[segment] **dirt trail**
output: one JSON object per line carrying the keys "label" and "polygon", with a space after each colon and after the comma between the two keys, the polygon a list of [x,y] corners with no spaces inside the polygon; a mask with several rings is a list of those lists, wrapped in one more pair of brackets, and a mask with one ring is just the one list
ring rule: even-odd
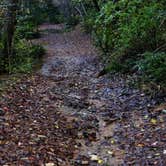
{"label": "dirt trail", "polygon": [[1,125],[0,150],[0,165],[22,165],[57,166],[80,166],[84,165],[91,166],[106,165],[110,166],[127,165],[165,165],[166,145],[165,125],[166,117],[165,110],[166,105],[159,106],[155,112],[154,106],[159,102],[137,89],[132,88],[134,76],[125,76],[116,74],[112,75],[106,75],[99,78],[96,77],[102,67],[102,65],[97,54],[97,51],[93,45],[90,37],[82,32],[79,26],[68,33],[63,25],[44,25],[40,26],[41,38],[33,41],[34,43],[38,43],[43,45],[47,51],[42,68],[39,73],[22,79],[17,85],[13,85],[2,97],[0,104],[0,121]]}
{"label": "dirt trail", "polygon": [[[41,74],[53,80],[59,82],[59,88],[55,89],[55,93],[63,98],[63,102],[59,106],[60,111],[64,114],[71,119],[77,119],[78,127],[79,127],[78,134],[78,138],[76,141],[78,145],[78,153],[75,159],[75,165],[82,165],[100,164],[107,163],[117,165],[121,163],[123,156],[120,149],[115,145],[111,145],[104,139],[107,137],[112,137],[115,126],[115,123],[107,125],[106,124],[99,112],[101,107],[105,107],[105,100],[102,94],[97,100],[97,89],[93,86],[97,85],[99,79],[96,77],[99,72],[102,68],[102,64],[100,64],[98,54],[97,56],[97,51],[93,45],[92,41],[89,36],[81,31],[80,26],[76,27],[74,31],[63,33],[63,25],[50,26],[44,25],[40,27],[40,30],[47,33],[37,42],[44,45],[47,51],[47,55],[43,66],[41,70]],[[120,157],[109,157],[113,154],[112,150],[118,151],[117,152]],[[106,144],[104,150],[102,144]],[[55,102],[55,107],[57,104]]]}

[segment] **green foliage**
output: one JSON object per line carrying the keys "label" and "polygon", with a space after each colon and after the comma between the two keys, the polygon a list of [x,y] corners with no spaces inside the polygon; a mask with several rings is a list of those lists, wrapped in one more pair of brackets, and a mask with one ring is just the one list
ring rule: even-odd
{"label": "green foliage", "polygon": [[19,22],[18,22],[15,34],[16,34],[15,36],[19,39],[32,39],[40,37],[40,33],[38,32],[37,27],[34,23],[24,19],[25,20],[19,20]]}
{"label": "green foliage", "polygon": [[144,53],[142,58],[139,62],[138,60],[136,67],[138,68],[138,71],[142,73],[145,77],[147,80],[147,78],[152,80],[160,84],[165,84],[166,86],[166,53],[163,52],[159,53],[155,53],[148,52]]}
{"label": "green foliage", "polygon": [[150,51],[155,49],[156,47],[164,42],[163,34],[165,30],[164,23],[162,23],[165,17],[164,10],[164,6],[161,4],[154,1],[149,2],[147,1],[140,1],[132,0],[134,1],[122,0],[115,3],[111,2],[113,1],[107,3],[103,8],[99,16],[96,21],[95,27],[96,33],[97,38],[102,42],[104,47],[106,48],[108,52],[117,52],[117,54],[123,54],[123,55],[143,53],[145,51]]}
{"label": "green foliage", "polygon": [[[84,29],[85,32],[88,33],[92,32],[93,28],[96,18],[96,16],[99,14],[96,12],[96,8],[94,8],[94,2],[91,0],[85,0],[87,1],[81,0],[72,0],[72,4],[74,9],[76,9],[76,14],[80,16],[81,24]],[[102,5],[101,1],[103,0],[99,0],[99,4],[101,3]]]}
{"label": "green foliage", "polygon": [[31,45],[29,55],[34,58],[36,59],[37,58],[41,58],[45,53],[45,49],[40,45]]}
{"label": "green foliage", "polygon": [[91,12],[93,11],[90,12],[85,16],[83,22],[82,20],[82,24],[81,24],[84,29],[86,33],[91,33],[93,31],[94,25],[94,21],[96,17],[96,12],[95,11]]}
{"label": "green foliage", "polygon": [[7,5],[11,5],[4,1],[0,2],[0,73],[8,72],[9,73],[23,72],[27,72],[31,71],[36,61],[44,54],[44,50],[41,46],[37,45],[33,45],[27,40],[39,37],[40,35],[38,31],[38,25],[44,22],[49,21],[59,23],[62,19],[62,17],[59,19],[60,14],[57,8],[54,8],[50,0],[45,1],[45,0],[40,1],[40,6],[39,4],[39,0],[31,0],[27,1],[19,1],[18,6],[17,14],[16,20],[17,18],[15,29],[14,27],[15,32],[12,36],[12,44],[11,53],[7,56],[5,52],[4,39],[4,34],[6,34],[4,30],[4,26],[6,17],[5,14],[4,14],[7,8]]}
{"label": "green foliage", "polygon": [[54,7],[51,1],[41,1],[39,6],[39,2],[37,1],[31,1],[31,0],[28,2],[24,2],[24,7],[20,12],[17,17],[17,23],[16,36],[21,39],[31,39],[40,37],[40,35],[38,31],[38,25],[44,23],[42,22],[60,23],[63,21],[63,18],[59,11],[57,7]]}
{"label": "green foliage", "polygon": [[15,45],[14,46],[13,54],[7,62],[5,59],[4,59],[0,61],[2,63],[3,63],[1,67],[3,66],[3,68],[0,68],[0,71],[7,71],[11,73],[26,72],[30,72],[32,70],[33,66],[34,63],[35,65],[36,60],[41,57],[44,53],[45,52],[43,48],[39,45],[33,45],[30,43],[29,43],[24,39],[22,40],[16,41]]}
{"label": "green foliage", "polygon": [[75,16],[71,16],[65,20],[66,28],[71,28],[75,26],[79,23],[79,17]]}
{"label": "green foliage", "polygon": [[[84,24],[85,30],[89,31],[93,31],[95,42],[97,47],[101,49],[103,53],[109,60],[109,64],[106,68],[107,71],[120,71],[125,73],[128,72],[137,72],[137,68],[134,66],[140,66],[144,67],[141,73],[150,79],[158,83],[166,81],[164,74],[166,67],[164,58],[166,54],[160,52],[164,52],[166,49],[165,42],[166,44],[166,20],[165,5],[166,5],[164,0],[159,1],[151,0],[134,0],[130,1],[126,0],[120,0],[115,2],[111,1],[105,2],[101,1],[99,3],[102,11],[88,10],[88,15],[84,17]],[[156,52],[156,49],[158,53],[155,54],[151,53],[144,53],[147,52]],[[157,66],[158,63],[161,66]],[[155,70],[155,64],[157,67]],[[156,64],[153,62],[156,61]]]}
{"label": "green foliage", "polygon": [[47,20],[51,23],[58,24],[64,22],[64,18],[62,14],[60,12],[58,8],[54,6],[50,3],[49,3],[43,12],[45,13],[46,17]]}
{"label": "green foliage", "polygon": [[24,2],[24,6],[23,10],[22,10],[20,15],[27,18],[27,15],[29,19],[28,21],[33,23],[34,24],[38,25],[48,21],[48,22],[59,23],[59,19],[58,16],[60,16],[60,13],[57,7],[53,6],[52,1],[50,0],[45,1],[33,0],[29,0],[29,2]]}

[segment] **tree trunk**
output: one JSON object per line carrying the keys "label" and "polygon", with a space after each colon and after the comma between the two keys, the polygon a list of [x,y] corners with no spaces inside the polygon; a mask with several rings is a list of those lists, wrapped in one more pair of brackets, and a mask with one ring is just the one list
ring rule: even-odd
{"label": "tree trunk", "polygon": [[4,27],[4,52],[5,56],[9,57],[10,55],[11,57],[12,50],[12,46],[14,34],[15,31],[16,19],[17,6],[18,0],[7,0],[8,7],[7,8],[6,15],[6,19]]}
{"label": "tree trunk", "polygon": [[3,49],[4,57],[4,58],[7,63],[7,68],[9,73],[11,73],[11,57],[13,53],[13,42],[15,29],[16,23],[16,14],[17,10],[18,0],[6,0],[7,6],[7,8],[5,16],[4,34],[3,40],[4,46],[4,51]]}

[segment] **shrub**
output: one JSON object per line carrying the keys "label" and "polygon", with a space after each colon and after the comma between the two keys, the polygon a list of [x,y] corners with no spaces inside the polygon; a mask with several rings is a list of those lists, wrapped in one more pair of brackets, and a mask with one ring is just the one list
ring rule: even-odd
{"label": "shrub", "polygon": [[162,51],[166,50],[165,46],[166,40],[166,23],[165,16],[166,18],[165,7],[165,3],[163,0],[159,1],[151,0],[152,1],[146,0],[135,0],[131,1],[125,0],[120,0],[116,2],[110,1],[105,4],[101,10],[95,21],[93,28],[95,36],[96,45],[104,52],[105,56],[107,55],[109,59],[109,65],[105,68],[110,71],[110,70],[126,72],[136,72],[138,68],[134,67],[137,66],[142,67],[142,74],[145,74],[147,78],[151,79],[156,82],[164,83],[165,78],[164,73],[166,69],[165,60],[165,53],[155,53],[157,54],[149,53],[144,52],[155,52],[155,50]]}
{"label": "shrub", "polygon": [[147,51],[153,50],[161,44],[165,42],[163,35],[165,31],[165,27],[163,21],[165,17],[164,6],[162,3],[158,3],[155,1],[141,1],[135,0],[131,1],[125,0],[121,0],[115,3],[111,1],[106,4],[101,11],[99,16],[96,21],[95,29],[96,33],[96,37],[100,40],[102,44],[110,53],[115,52],[118,54],[129,55],[133,55]]}
{"label": "shrub", "polygon": [[38,45],[32,45],[25,40],[18,40],[20,41],[15,44],[14,55],[11,59],[11,72],[15,73],[18,72],[28,72],[32,70],[33,66],[38,58],[42,58],[41,57],[45,52],[45,51],[42,46]]}
{"label": "shrub", "polygon": [[[40,34],[38,30],[38,24],[41,22],[35,19],[37,19],[34,15],[30,13],[31,14],[27,14],[19,15],[17,18],[17,24],[16,28],[15,37],[17,37],[19,39],[31,39],[40,37]],[[41,17],[40,19],[42,19]]]}
{"label": "shrub", "polygon": [[75,26],[79,23],[79,17],[75,16],[71,16],[67,18],[66,17],[65,24],[66,24],[66,28],[71,28]]}
{"label": "shrub", "polygon": [[25,39],[17,41],[16,39],[14,46],[13,54],[7,61],[6,58],[4,56],[0,57],[0,72],[18,73],[19,72],[23,73],[26,72],[30,72],[33,68],[33,66],[38,59],[45,53],[45,51],[42,46],[38,45],[33,45],[28,42]]}
{"label": "shrub", "polygon": [[147,78],[159,84],[161,84],[166,85],[166,53],[162,52],[158,53],[145,52],[147,53],[144,53],[142,59],[139,61],[137,63],[136,67],[137,67],[139,72],[143,75],[144,75],[147,80]]}
{"label": "shrub", "polygon": [[21,23],[17,25],[16,33],[15,33],[16,35],[15,36],[19,39],[32,39],[40,37],[40,33],[39,33],[35,24],[31,22],[24,21],[24,22],[22,25]]}
{"label": "shrub", "polygon": [[93,10],[87,13],[87,14],[82,21],[81,24],[83,28],[86,33],[91,33],[93,31],[96,17],[98,13],[95,12],[97,11],[93,11]]}
{"label": "shrub", "polygon": [[34,58],[37,59],[37,58],[41,58],[41,55],[42,57],[45,53],[45,49],[40,45],[31,45],[30,50],[30,51],[29,55]]}
{"label": "shrub", "polygon": [[47,7],[47,8],[44,12],[46,13],[46,17],[49,22],[51,23],[58,24],[63,22],[64,21],[64,17],[63,16],[60,12],[58,8],[59,7],[54,6],[51,4],[50,3]]}

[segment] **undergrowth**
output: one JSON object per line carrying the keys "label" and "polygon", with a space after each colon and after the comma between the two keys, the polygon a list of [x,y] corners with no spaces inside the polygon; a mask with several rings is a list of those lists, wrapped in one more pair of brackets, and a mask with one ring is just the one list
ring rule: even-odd
{"label": "undergrowth", "polygon": [[166,71],[166,29],[166,20],[165,5],[166,5],[164,0],[158,1],[153,0],[151,1],[146,1],[134,0],[130,1],[126,0],[120,0],[115,2],[111,1],[99,3],[101,8],[99,12],[91,9],[91,7],[87,10],[88,14],[84,17],[83,26],[86,32],[92,33],[96,45],[102,52],[102,54],[108,63],[105,69],[108,72],[112,71],[126,73],[136,73],[140,75],[143,81],[151,81],[159,85],[164,86],[166,85],[166,79],[165,75]]}

